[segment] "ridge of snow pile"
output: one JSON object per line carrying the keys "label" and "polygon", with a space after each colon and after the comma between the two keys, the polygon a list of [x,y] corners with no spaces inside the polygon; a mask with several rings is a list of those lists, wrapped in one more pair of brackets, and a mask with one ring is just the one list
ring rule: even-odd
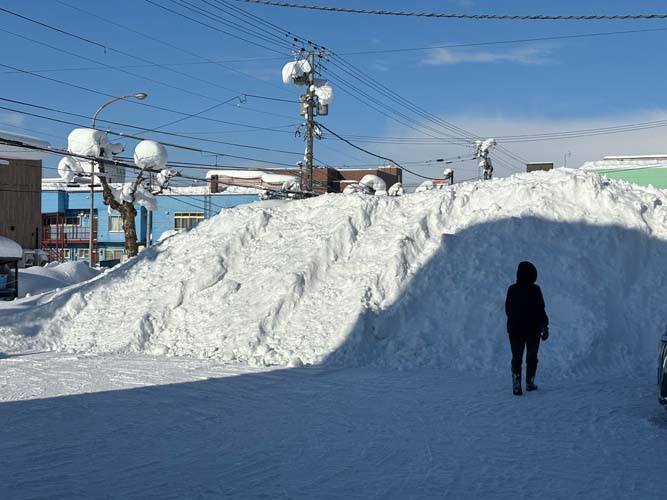
{"label": "ridge of snow pile", "polygon": [[566,375],[582,369],[630,369],[653,364],[657,339],[667,316],[664,306],[667,301],[667,200],[662,192],[578,171],[560,169],[480,182],[462,183],[444,189],[393,197],[328,195],[269,207],[248,205],[227,210],[190,231],[172,236],[104,276],[36,303],[18,301],[15,310],[0,311],[0,349],[49,348],[86,352],[139,352],[210,357],[255,365],[292,365],[326,363],[342,366],[381,366],[406,369],[424,366],[468,370],[509,370],[509,351],[505,330],[504,298],[507,286],[514,281],[516,264],[524,259],[536,263],[551,322],[551,339],[541,347],[543,369]]}

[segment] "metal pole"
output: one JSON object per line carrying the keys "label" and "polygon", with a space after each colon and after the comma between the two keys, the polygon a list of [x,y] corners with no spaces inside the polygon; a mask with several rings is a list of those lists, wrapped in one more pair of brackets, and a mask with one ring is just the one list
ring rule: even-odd
{"label": "metal pole", "polygon": [[91,167],[90,180],[90,201],[89,224],[89,267],[94,267],[93,250],[93,231],[94,209],[94,172],[95,164],[92,160],[90,163]]}
{"label": "metal pole", "polygon": [[[147,248],[151,246],[152,242],[152,211],[147,209],[147,223],[146,246]],[[153,191],[152,190],[152,173],[149,173],[149,190]]]}
{"label": "metal pole", "polygon": [[309,52],[308,60],[311,66],[311,70],[308,76],[307,103],[307,120],[306,153],[306,164],[305,187],[305,191],[312,191],[313,169],[313,147],[314,125],[314,96],[315,98],[314,87],[315,62],[314,51]]}

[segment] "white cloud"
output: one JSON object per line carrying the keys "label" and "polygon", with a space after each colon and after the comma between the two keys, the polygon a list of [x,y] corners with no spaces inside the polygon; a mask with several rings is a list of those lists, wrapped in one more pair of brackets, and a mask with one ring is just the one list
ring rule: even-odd
{"label": "white cloud", "polygon": [[552,52],[552,47],[545,45],[534,45],[532,46],[522,47],[501,51],[496,51],[482,50],[467,48],[435,48],[429,51],[426,56],[422,61],[423,64],[436,66],[441,65],[451,65],[465,63],[489,63],[508,62],[517,64],[532,65],[539,65],[546,64],[553,61],[550,56]]}
{"label": "white cloud", "polygon": [[[667,110],[655,110],[623,115],[585,119],[538,119],[515,117],[447,116],[446,120],[483,137],[495,137],[500,144],[530,162],[552,162],[559,168],[566,159],[568,167],[578,168],[585,162],[612,155],[667,154],[667,126],[621,133],[552,140],[513,143],[504,141],[501,136],[510,136],[613,127],[627,124],[667,120]],[[448,157],[460,154],[465,157],[470,155],[472,147],[457,147],[449,145],[386,145],[368,144],[373,151],[399,161],[410,161]],[[475,161],[452,164],[458,179],[473,177],[478,173]],[[431,166],[409,167],[421,174],[436,177],[440,175],[443,165],[436,163]],[[525,171],[525,164],[496,155],[504,163],[508,164],[515,170]],[[386,136],[425,137],[417,134],[395,129],[387,132]],[[505,176],[511,173],[509,169],[496,163],[496,176]]]}
{"label": "white cloud", "polygon": [[26,117],[18,113],[8,112],[10,113],[0,113],[0,121],[8,125],[17,127],[21,127],[25,126],[26,122]]}

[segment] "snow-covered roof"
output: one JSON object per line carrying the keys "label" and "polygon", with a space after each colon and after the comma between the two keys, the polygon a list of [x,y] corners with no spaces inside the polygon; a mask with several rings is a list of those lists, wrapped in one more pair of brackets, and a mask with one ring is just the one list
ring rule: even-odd
{"label": "snow-covered roof", "polygon": [[12,240],[8,238],[0,236],[0,258],[17,259],[21,259],[23,255],[23,249],[19,244]]}
{"label": "snow-covered roof", "polygon": [[644,157],[606,157],[602,160],[585,162],[579,169],[589,171],[602,170],[626,170],[652,168],[667,168],[667,157],[646,156]]}
{"label": "snow-covered roof", "polygon": [[[40,160],[46,156],[46,152],[27,148],[0,144],[0,159]],[[31,136],[21,135],[4,131],[0,131],[0,138],[21,142],[42,148],[47,148],[51,145],[47,142]]]}
{"label": "snow-covered roof", "polygon": [[274,184],[281,184],[287,182],[292,182],[298,180],[297,176],[291,175],[277,174],[269,172],[257,170],[211,170],[206,172],[206,178],[209,179],[213,176],[216,175],[220,177],[225,177],[241,179],[258,179],[265,183]]}
{"label": "snow-covered roof", "polygon": [[[89,191],[90,187],[89,183],[91,179],[87,178],[74,179],[72,183],[64,182],[66,181],[59,177],[57,178],[46,178],[42,179],[42,191],[61,191],[76,192]],[[101,186],[97,185],[94,188],[95,191],[102,191]]]}

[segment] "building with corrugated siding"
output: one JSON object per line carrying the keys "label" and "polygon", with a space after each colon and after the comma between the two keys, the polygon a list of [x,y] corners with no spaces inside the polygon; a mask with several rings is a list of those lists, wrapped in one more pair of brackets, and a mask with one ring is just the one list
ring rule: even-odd
{"label": "building with corrugated siding", "polygon": [[[0,148],[0,236],[11,239],[26,249],[39,249],[41,238],[40,230],[41,226],[41,202],[42,160],[46,154],[45,152],[1,143]],[[48,143],[37,138],[0,131],[0,138],[9,141],[16,141],[43,148],[49,147]]]}

